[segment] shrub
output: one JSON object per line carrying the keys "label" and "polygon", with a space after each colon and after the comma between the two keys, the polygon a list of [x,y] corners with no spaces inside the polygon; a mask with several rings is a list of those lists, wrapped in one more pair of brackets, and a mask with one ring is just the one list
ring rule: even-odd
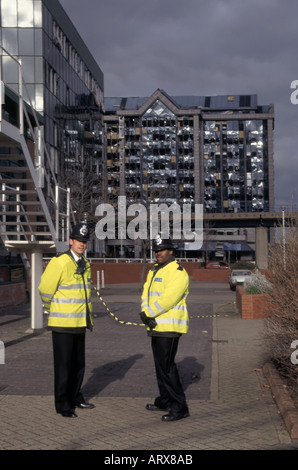
{"label": "shrub", "polygon": [[297,219],[293,219],[286,232],[285,245],[281,239],[270,248],[269,275],[272,288],[269,293],[270,301],[269,311],[270,315],[265,322],[265,338],[267,342],[272,359],[281,373],[297,390],[298,369],[298,365],[292,364],[291,359],[291,355],[294,351],[291,347],[292,342],[298,339],[298,300],[297,296],[298,288],[298,234]]}
{"label": "shrub", "polygon": [[262,294],[263,292],[259,286],[253,285],[247,285],[245,288],[245,293],[248,294]]}
{"label": "shrub", "polygon": [[259,294],[268,293],[271,289],[271,283],[267,280],[265,276],[263,275],[258,271],[254,272],[252,276],[246,279],[244,283],[245,292],[248,294]]}

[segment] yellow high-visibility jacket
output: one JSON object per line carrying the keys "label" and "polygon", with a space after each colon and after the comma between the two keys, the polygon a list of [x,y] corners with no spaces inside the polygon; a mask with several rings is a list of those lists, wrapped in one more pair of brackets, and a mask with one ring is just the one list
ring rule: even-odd
{"label": "yellow high-visibility jacket", "polygon": [[155,264],[148,274],[142,293],[142,310],[146,315],[155,319],[157,325],[152,332],[163,333],[165,332],[187,334],[189,326],[189,320],[186,302],[186,299],[189,292],[189,278],[186,270],[175,260],[173,260],[163,266]]}
{"label": "yellow high-visibility jacket", "polygon": [[92,326],[92,320],[91,315],[92,311],[91,296],[91,271],[89,262],[85,258],[86,268],[84,274],[76,274],[77,264],[73,258],[68,253],[63,254],[51,259],[42,276],[39,288],[39,292],[45,308],[49,312],[48,327],[52,329],[81,328]]}

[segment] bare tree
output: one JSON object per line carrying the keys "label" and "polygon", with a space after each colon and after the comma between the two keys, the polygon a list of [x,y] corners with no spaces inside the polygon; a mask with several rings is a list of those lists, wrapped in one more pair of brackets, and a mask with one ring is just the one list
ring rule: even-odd
{"label": "bare tree", "polygon": [[102,180],[96,172],[92,170],[92,159],[88,156],[81,156],[73,167],[65,171],[65,185],[70,188],[72,209],[75,213],[76,221],[87,220],[92,228],[95,224],[96,220],[95,215],[95,209],[96,201],[98,201],[102,192]]}
{"label": "bare tree", "polygon": [[292,364],[291,357],[293,350],[291,347],[293,341],[298,340],[298,300],[297,296],[298,288],[298,235],[297,218],[293,218],[287,230],[285,239],[281,238],[270,250],[269,278],[272,286],[269,296],[270,296],[269,316],[266,320],[265,337],[268,343],[273,362],[275,363],[280,373],[286,377],[297,389],[298,372],[297,365]]}

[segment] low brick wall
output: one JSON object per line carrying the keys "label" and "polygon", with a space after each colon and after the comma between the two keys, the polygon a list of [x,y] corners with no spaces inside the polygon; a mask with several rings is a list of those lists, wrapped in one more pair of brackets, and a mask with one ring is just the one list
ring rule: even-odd
{"label": "low brick wall", "polygon": [[265,318],[269,313],[268,308],[269,302],[269,298],[268,294],[246,294],[243,286],[237,286],[236,291],[236,304],[238,312],[241,314],[242,319],[250,319]]}
{"label": "low brick wall", "polygon": [[[91,273],[92,283],[95,284],[97,283],[97,273],[99,270],[100,278],[100,286],[102,282],[102,271],[104,275],[104,283],[107,284],[135,283],[141,282],[142,270],[142,263],[109,263],[91,262]],[[145,270],[146,274],[152,265],[146,264]]]}
{"label": "low brick wall", "polygon": [[0,284],[0,308],[9,306],[18,305],[24,304],[28,302],[26,286],[25,282],[20,282],[17,283]]}
{"label": "low brick wall", "polygon": [[[104,280],[105,284],[137,283],[142,281],[142,276],[143,264],[140,262],[132,263],[120,262],[117,263],[113,262],[105,262],[107,263],[93,261],[91,264],[91,273],[92,283],[96,285],[97,281],[97,270],[100,274],[100,285],[101,281],[102,270],[104,273]],[[199,263],[191,262],[183,262],[181,263],[188,273],[190,277]],[[152,265],[150,263],[146,263],[145,270],[145,278]]]}
{"label": "low brick wall", "polygon": [[217,282],[229,282],[230,273],[230,269],[206,269],[203,268],[199,269],[193,269],[192,272],[192,280],[194,281]]}

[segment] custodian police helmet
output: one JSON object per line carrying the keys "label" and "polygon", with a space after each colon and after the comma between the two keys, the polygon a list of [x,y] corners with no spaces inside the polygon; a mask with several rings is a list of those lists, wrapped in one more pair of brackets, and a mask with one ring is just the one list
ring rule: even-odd
{"label": "custodian police helmet", "polygon": [[174,250],[174,246],[173,245],[171,239],[162,239],[160,235],[157,235],[155,239],[153,241],[153,250],[156,251],[160,251],[166,249],[170,250]]}
{"label": "custodian police helmet", "polygon": [[86,242],[89,240],[90,232],[89,234],[89,229],[88,225],[84,222],[80,222],[74,226],[70,235],[70,238],[75,239],[79,241]]}

